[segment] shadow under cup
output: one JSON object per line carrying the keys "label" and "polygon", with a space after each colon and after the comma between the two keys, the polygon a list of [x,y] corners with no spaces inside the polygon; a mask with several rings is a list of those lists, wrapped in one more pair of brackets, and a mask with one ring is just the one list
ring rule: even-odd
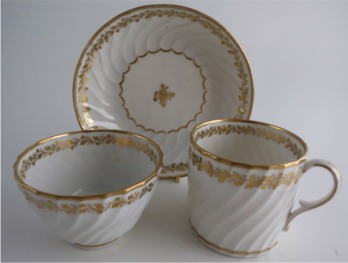
{"label": "shadow under cup", "polygon": [[[190,139],[190,153],[188,181],[189,185],[189,218],[194,233],[204,244],[218,252],[235,257],[248,257],[257,256],[268,251],[275,245],[282,230],[287,230],[290,221],[299,214],[303,212],[319,206],[330,200],[336,192],[340,185],[340,176],[336,168],[330,163],[324,160],[306,160],[308,153],[306,143],[295,134],[276,126],[259,122],[242,120],[222,119],[203,123],[193,129]],[[291,213],[298,186],[298,182],[302,174],[315,165],[324,168],[333,176],[334,185],[328,195],[318,201],[312,202],[300,201],[300,207]]]}

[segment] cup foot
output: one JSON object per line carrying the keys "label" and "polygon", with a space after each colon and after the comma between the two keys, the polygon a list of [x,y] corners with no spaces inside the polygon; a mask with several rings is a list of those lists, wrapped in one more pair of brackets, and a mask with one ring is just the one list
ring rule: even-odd
{"label": "cup foot", "polygon": [[72,243],[72,245],[78,248],[88,250],[92,250],[104,248],[109,246],[112,245],[118,241],[117,237],[116,239],[112,240],[112,241],[100,244],[92,245],[87,245],[76,243]]}
{"label": "cup foot", "polygon": [[197,232],[197,231],[191,224],[192,231],[196,238],[206,246],[218,253],[228,256],[238,258],[247,258],[258,257],[263,255],[271,250],[277,243],[276,243],[271,247],[258,251],[237,251],[226,248],[221,247],[207,240]]}

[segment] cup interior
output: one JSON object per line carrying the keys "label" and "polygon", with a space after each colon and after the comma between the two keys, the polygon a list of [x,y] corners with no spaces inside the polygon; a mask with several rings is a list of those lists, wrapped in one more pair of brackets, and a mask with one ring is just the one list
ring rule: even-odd
{"label": "cup interior", "polygon": [[232,120],[220,120],[204,123],[195,128],[191,135],[191,143],[209,155],[217,158],[221,158],[228,161],[250,165],[270,166],[290,163],[304,157],[307,151],[306,144],[296,135],[282,128],[263,123],[251,121],[240,121]]}
{"label": "cup interior", "polygon": [[152,176],[159,168],[161,157],[160,149],[152,142],[140,136],[136,136],[130,133],[115,132],[107,131],[81,132],[68,134],[57,136],[47,140],[42,141],[33,146],[23,155],[19,159],[17,169],[19,176],[23,183],[34,189],[39,191],[56,195],[73,196],[86,196],[104,194],[128,188]]}

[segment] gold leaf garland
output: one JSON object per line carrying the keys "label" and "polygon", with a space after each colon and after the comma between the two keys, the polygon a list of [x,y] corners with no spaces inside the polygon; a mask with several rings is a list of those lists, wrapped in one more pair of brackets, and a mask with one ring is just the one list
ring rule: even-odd
{"label": "gold leaf garland", "polygon": [[91,129],[96,129],[98,128],[95,124],[89,113],[90,109],[88,106],[88,98],[86,94],[88,87],[87,83],[88,79],[87,75],[93,66],[95,54],[102,49],[104,43],[107,43],[114,33],[118,33],[122,29],[126,27],[131,23],[138,22],[142,19],[149,19],[155,17],[161,17],[165,16],[170,17],[178,17],[184,19],[188,19],[194,23],[198,23],[217,37],[218,37],[222,45],[226,46],[229,50],[227,52],[233,56],[234,58],[238,73],[237,75],[241,82],[238,90],[242,93],[238,97],[240,104],[238,108],[238,114],[234,117],[239,118],[243,118],[243,114],[247,111],[246,106],[248,102],[247,99],[249,91],[248,88],[248,83],[247,74],[245,71],[243,63],[238,50],[230,41],[230,38],[223,33],[220,27],[218,27],[211,22],[198,15],[196,15],[182,11],[171,9],[163,10],[158,9],[154,10],[146,10],[137,14],[125,17],[123,17],[119,23],[111,27],[99,36],[86,54],[86,58],[83,65],[80,73],[78,76],[79,80],[78,87],[78,99],[82,106],[82,116]]}
{"label": "gold leaf garland", "polygon": [[154,187],[154,183],[151,182],[150,184],[138,191],[131,194],[126,198],[124,197],[116,196],[113,200],[106,203],[85,203],[87,202],[73,203],[59,204],[53,201],[48,199],[44,200],[37,199],[30,194],[25,191],[23,191],[26,199],[30,202],[34,204],[39,209],[46,209],[55,212],[60,212],[68,214],[79,214],[94,213],[101,214],[105,212],[110,209],[120,208],[124,206],[129,205],[133,203],[143,197],[147,192],[151,192]]}
{"label": "gold leaf garland", "polygon": [[300,158],[303,154],[301,149],[288,137],[284,136],[269,129],[265,129],[257,127],[253,127],[249,125],[249,126],[228,124],[229,125],[214,126],[198,132],[197,133],[194,138],[197,141],[215,135],[221,135],[238,134],[251,135],[273,141],[284,146],[287,149],[291,151],[296,158]]}
{"label": "gold leaf garland", "polygon": [[198,171],[202,171],[206,173],[209,177],[216,178],[219,183],[230,183],[238,187],[243,187],[247,189],[255,188],[266,189],[275,189],[282,185],[290,186],[292,183],[296,183],[302,174],[302,170],[300,167],[297,172],[293,172],[283,173],[284,172],[275,173],[269,176],[262,176],[254,174],[247,175],[232,171],[232,172],[226,169],[222,169],[219,167],[214,167],[210,161],[204,161],[201,157],[190,150],[190,157],[192,165],[196,167]]}
{"label": "gold leaf garland", "polygon": [[161,174],[164,175],[168,173],[183,172],[187,172],[188,163],[181,162],[179,163],[175,163],[168,165],[164,166],[161,171]]}
{"label": "gold leaf garland", "polygon": [[103,145],[105,144],[116,145],[120,147],[125,147],[129,148],[134,149],[139,152],[145,153],[150,159],[153,162],[158,163],[158,157],[148,144],[136,141],[129,137],[116,136],[108,135],[95,136],[91,136],[83,135],[79,138],[75,138],[66,140],[56,140],[54,144],[47,145],[42,148],[37,148],[35,152],[31,154],[28,158],[22,161],[22,165],[20,171],[20,176],[25,179],[25,174],[28,169],[36,164],[37,161],[54,153],[69,149],[73,149],[79,146],[90,145]]}

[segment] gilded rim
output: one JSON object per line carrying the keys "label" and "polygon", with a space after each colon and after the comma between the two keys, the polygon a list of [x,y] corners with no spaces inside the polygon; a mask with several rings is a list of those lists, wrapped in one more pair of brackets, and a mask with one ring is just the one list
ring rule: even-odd
{"label": "gilded rim", "polygon": [[[218,119],[216,120],[208,121],[200,124],[193,128],[190,134],[190,140],[191,146],[203,155],[216,161],[227,165],[236,166],[244,168],[255,169],[262,169],[266,170],[271,169],[280,169],[295,166],[303,162],[307,159],[308,153],[308,149],[306,144],[300,137],[293,133],[281,127],[266,123],[255,121],[250,120],[230,119]],[[292,162],[284,163],[280,164],[264,165],[255,165],[244,163],[239,162],[235,162],[231,160],[220,157],[212,153],[207,151],[198,145],[196,141],[194,140],[194,136],[199,129],[208,125],[217,123],[234,123],[249,124],[261,126],[270,128],[275,130],[280,131],[292,137],[302,145],[304,152],[302,156],[296,160]]]}
{"label": "gilded rim", "polygon": [[[137,188],[141,187],[145,185],[159,174],[159,170],[163,167],[163,156],[162,152],[160,148],[155,142],[148,138],[138,134],[126,131],[118,130],[108,130],[102,129],[100,130],[95,130],[77,131],[69,132],[52,136],[39,141],[32,145],[26,149],[18,156],[14,165],[14,174],[15,178],[20,184],[22,188],[26,189],[35,194],[45,196],[50,198],[59,199],[77,200],[82,201],[86,200],[103,199],[107,198],[112,196],[125,194]],[[41,145],[52,140],[72,135],[78,135],[89,134],[91,133],[102,133],[123,134],[128,135],[139,138],[152,145],[156,149],[159,158],[158,163],[154,171],[148,176],[144,179],[136,183],[129,187],[119,190],[103,194],[82,196],[78,196],[60,195],[48,193],[37,189],[29,185],[23,181],[19,175],[19,171],[18,170],[20,162],[25,155],[32,150]]]}
{"label": "gilded rim", "polygon": [[191,8],[183,6],[170,4],[155,4],[153,5],[146,5],[134,8],[126,11],[116,16],[104,24],[92,37],[87,43],[84,48],[81,54],[76,67],[75,70],[73,82],[73,101],[75,113],[77,119],[80,126],[82,130],[90,129],[94,128],[84,127],[84,122],[81,117],[79,113],[77,97],[76,97],[78,73],[82,63],[83,63],[83,59],[87,51],[94,41],[99,35],[101,32],[115,21],[121,19],[121,18],[138,11],[154,8],[171,8],[191,12],[202,17],[206,19],[212,23],[216,26],[222,29],[223,32],[232,40],[233,40],[236,47],[240,52],[242,57],[245,62],[245,66],[249,75],[250,81],[250,85],[249,110],[246,118],[249,119],[251,115],[253,105],[254,97],[254,91],[253,80],[250,66],[249,61],[245,53],[238,43],[228,30],[213,18],[201,12]]}

